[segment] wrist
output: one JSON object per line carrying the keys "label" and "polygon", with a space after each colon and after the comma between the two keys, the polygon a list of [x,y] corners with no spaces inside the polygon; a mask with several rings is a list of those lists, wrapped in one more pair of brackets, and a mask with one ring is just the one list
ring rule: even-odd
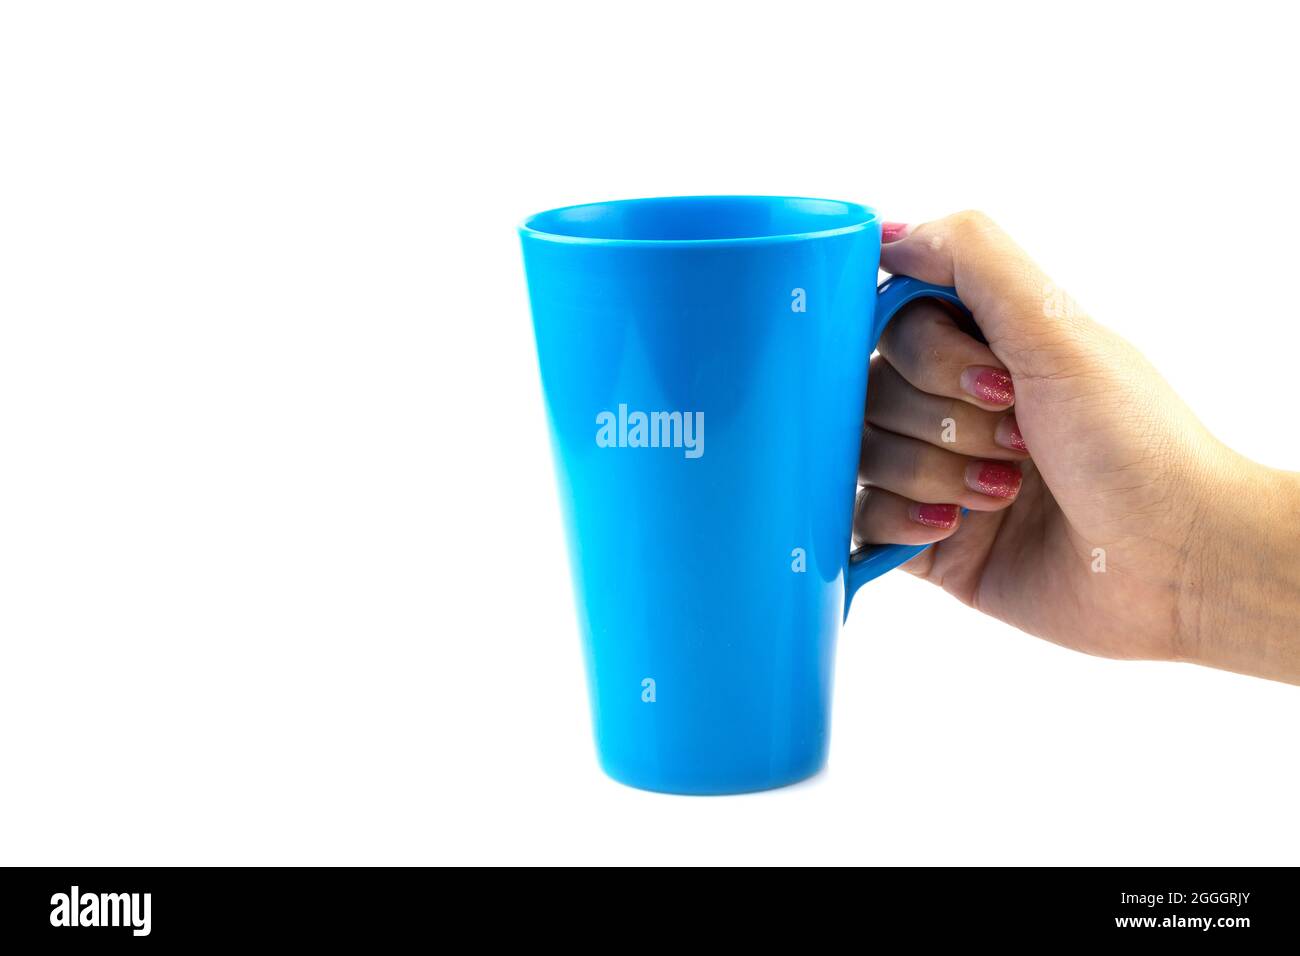
{"label": "wrist", "polygon": [[1208,490],[1214,500],[1200,505],[1189,539],[1177,599],[1176,659],[1249,674],[1300,683],[1300,540],[1294,532],[1300,525],[1300,475],[1264,467],[1228,452],[1229,458]]}

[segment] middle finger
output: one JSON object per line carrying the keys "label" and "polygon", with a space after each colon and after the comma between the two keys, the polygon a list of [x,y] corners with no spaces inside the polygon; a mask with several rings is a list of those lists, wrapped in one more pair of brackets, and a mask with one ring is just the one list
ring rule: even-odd
{"label": "middle finger", "polygon": [[1013,411],[995,412],[987,411],[960,400],[926,393],[912,385],[883,357],[877,356],[871,362],[865,418],[868,424],[929,443],[963,455],[1019,460],[1028,458],[1027,450]]}

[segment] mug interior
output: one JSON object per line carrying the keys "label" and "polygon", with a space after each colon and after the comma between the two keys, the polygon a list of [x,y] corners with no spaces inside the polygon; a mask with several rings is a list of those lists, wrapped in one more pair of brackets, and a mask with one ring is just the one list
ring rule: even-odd
{"label": "mug interior", "polygon": [[739,196],[698,196],[626,200],[579,205],[552,210],[535,215],[523,223],[525,231],[563,239],[616,242],[713,241],[784,238],[834,232],[866,226],[877,218],[873,209],[857,204],[833,200],[793,197]]}

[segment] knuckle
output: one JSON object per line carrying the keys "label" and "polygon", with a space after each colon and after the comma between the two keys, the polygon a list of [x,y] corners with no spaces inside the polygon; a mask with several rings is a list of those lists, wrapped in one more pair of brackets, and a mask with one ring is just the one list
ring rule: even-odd
{"label": "knuckle", "polygon": [[927,477],[926,461],[927,463],[926,446],[918,442],[913,442],[908,444],[908,449],[905,456],[904,473],[908,489],[919,489],[923,487]]}
{"label": "knuckle", "polygon": [[946,316],[937,306],[925,299],[911,304],[887,326],[879,347],[882,353],[895,359],[908,368],[916,369],[926,362],[933,360]]}
{"label": "knuckle", "polygon": [[986,235],[997,228],[991,217],[979,210],[968,209],[960,212],[951,217],[952,230],[959,238],[976,238]]}
{"label": "knuckle", "polygon": [[900,329],[907,318],[906,311],[892,319],[883,331],[877,344],[877,350],[882,354],[892,350],[900,334]]}
{"label": "knuckle", "polygon": [[958,380],[967,363],[963,342],[964,334],[957,331],[947,313],[936,307],[924,324],[918,324],[914,337],[911,359],[918,373],[919,383],[926,392],[943,395],[950,393],[954,383]]}
{"label": "knuckle", "polygon": [[940,363],[936,364],[936,380],[934,394],[946,396],[951,396],[960,384],[961,378],[966,366],[959,356],[945,355]]}
{"label": "knuckle", "polygon": [[968,415],[969,405],[963,400],[955,398],[948,398],[942,411],[943,418],[942,423],[951,422],[953,426],[953,437],[955,441],[947,443],[945,447],[949,449],[962,448],[969,446],[968,437],[970,421]]}
{"label": "knuckle", "polygon": [[878,470],[878,431],[869,424],[865,424],[863,429],[863,433],[860,450],[859,467],[859,479],[863,481],[869,481]]}
{"label": "knuckle", "polygon": [[923,298],[909,305],[908,310],[902,318],[908,319],[914,334],[928,336],[944,335],[953,325],[951,313],[935,299]]}

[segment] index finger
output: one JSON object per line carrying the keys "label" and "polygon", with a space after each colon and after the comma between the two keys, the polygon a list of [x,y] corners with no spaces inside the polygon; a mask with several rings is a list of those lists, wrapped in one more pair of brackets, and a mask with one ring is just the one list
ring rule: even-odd
{"label": "index finger", "polygon": [[955,287],[963,303],[969,308],[994,353],[1013,371],[1033,375],[1036,367],[1045,367],[1043,349],[1061,340],[1073,324],[1088,322],[1087,318],[1014,241],[983,213],[968,211],[913,227],[894,224],[885,225],[880,267],[892,273],[909,275],[926,282]]}

